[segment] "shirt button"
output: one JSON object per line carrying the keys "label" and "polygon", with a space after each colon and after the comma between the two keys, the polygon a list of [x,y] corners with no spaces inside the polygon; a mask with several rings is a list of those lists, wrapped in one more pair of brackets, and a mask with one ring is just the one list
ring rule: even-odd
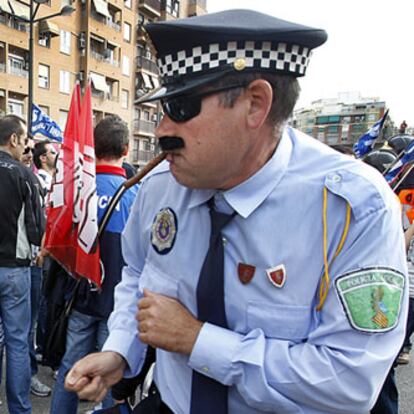
{"label": "shirt button", "polygon": [[227,245],[227,239],[224,237],[222,237],[222,241],[224,247],[225,246]]}
{"label": "shirt button", "polygon": [[338,174],[334,174],[332,177],[332,181],[337,183],[341,181],[342,179],[342,177]]}
{"label": "shirt button", "polygon": [[207,366],[203,366],[205,367],[202,367],[202,371],[206,373],[209,372],[209,368]]}

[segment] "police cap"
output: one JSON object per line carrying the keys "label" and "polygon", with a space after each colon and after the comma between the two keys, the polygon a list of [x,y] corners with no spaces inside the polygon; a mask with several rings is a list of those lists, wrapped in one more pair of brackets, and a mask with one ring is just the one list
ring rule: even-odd
{"label": "police cap", "polygon": [[297,77],[305,75],[312,49],[324,43],[328,37],[325,31],[279,19],[265,14],[249,10],[229,10],[220,12],[182,19],[147,24],[146,29],[157,52],[157,62],[160,70],[161,86],[135,102],[140,103],[185,94],[201,86],[205,85],[230,73],[263,72],[279,73]]}

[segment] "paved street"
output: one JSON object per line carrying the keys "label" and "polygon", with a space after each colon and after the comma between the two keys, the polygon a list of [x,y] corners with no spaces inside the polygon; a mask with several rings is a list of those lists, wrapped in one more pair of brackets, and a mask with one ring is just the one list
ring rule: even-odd
{"label": "paved street", "polygon": [[[400,395],[400,410],[399,414],[413,414],[414,410],[414,361],[408,365],[398,367],[397,372],[397,378]],[[49,411],[50,397],[46,398],[40,398],[32,395],[31,397],[33,406],[33,414],[48,414]],[[44,367],[40,367],[40,371],[39,375],[42,381],[52,387],[54,382],[49,368]],[[5,407],[4,382],[2,382],[2,386],[0,388],[0,398],[3,402],[3,404],[0,408],[0,414],[6,414],[7,412]],[[88,403],[81,403],[79,407],[78,414],[83,414],[92,408],[94,404]]]}

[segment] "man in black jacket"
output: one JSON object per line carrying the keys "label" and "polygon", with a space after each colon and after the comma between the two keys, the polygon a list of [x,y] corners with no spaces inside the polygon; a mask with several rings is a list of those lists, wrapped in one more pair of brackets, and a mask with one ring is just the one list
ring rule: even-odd
{"label": "man in black jacket", "polygon": [[7,385],[6,390],[8,409],[9,414],[31,413],[31,406],[29,398],[30,384],[30,369],[28,339],[30,323],[30,279],[31,244],[40,245],[42,233],[42,221],[39,195],[28,170],[20,161],[28,139],[25,123],[20,117],[13,115],[6,115],[0,119],[0,252],[0,306],[4,324],[7,362]]}

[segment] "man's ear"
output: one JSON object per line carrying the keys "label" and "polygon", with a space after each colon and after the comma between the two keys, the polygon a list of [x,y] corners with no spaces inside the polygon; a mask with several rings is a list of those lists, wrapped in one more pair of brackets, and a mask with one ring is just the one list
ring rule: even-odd
{"label": "man's ear", "polygon": [[14,148],[16,148],[19,144],[19,138],[17,134],[16,133],[12,133],[9,140],[9,144]]}
{"label": "man's ear", "polygon": [[265,123],[271,108],[273,99],[273,90],[269,82],[263,79],[257,79],[249,84],[247,88],[246,93],[250,102],[247,118],[247,126],[254,129],[259,128]]}

